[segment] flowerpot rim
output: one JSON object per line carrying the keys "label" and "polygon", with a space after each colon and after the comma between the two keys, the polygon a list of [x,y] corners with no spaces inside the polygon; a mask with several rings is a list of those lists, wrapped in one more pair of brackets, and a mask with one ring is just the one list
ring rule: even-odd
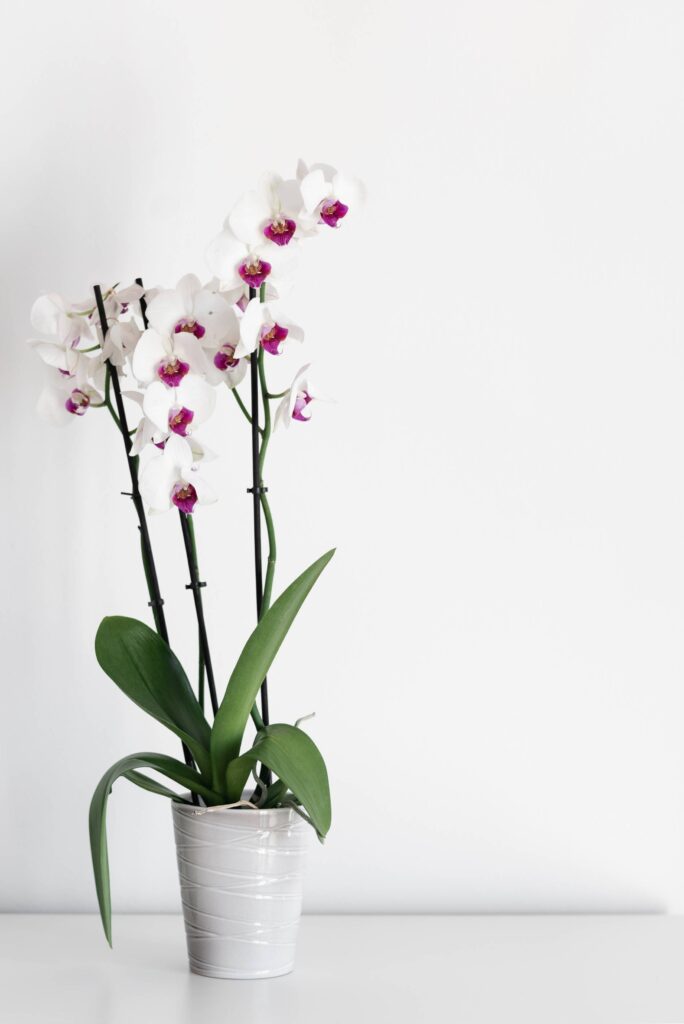
{"label": "flowerpot rim", "polygon": [[254,805],[248,807],[243,804],[239,806],[222,805],[209,807],[172,802],[172,808],[174,812],[195,816],[209,813],[211,816],[229,814],[240,812],[254,820],[258,817],[278,815],[279,816],[299,816],[292,807],[260,808]]}

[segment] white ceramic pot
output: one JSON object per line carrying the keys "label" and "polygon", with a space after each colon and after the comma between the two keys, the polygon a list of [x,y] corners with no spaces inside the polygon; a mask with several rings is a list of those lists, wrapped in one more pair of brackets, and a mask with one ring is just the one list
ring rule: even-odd
{"label": "white ceramic pot", "polygon": [[290,808],[263,810],[248,808],[210,809],[176,803],[172,805],[182,902],[191,972],[215,978],[254,979],[274,977],[292,972],[294,964],[296,939],[301,912],[304,866],[311,828]]}

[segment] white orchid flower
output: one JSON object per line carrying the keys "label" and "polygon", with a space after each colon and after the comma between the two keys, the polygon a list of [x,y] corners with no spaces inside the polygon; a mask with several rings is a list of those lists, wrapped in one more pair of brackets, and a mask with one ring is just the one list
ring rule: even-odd
{"label": "white orchid flower", "polygon": [[49,293],[38,298],[31,309],[31,323],[34,329],[55,339],[54,343],[65,349],[81,349],[99,344],[95,328],[88,315],[91,310],[83,303],[71,303],[56,293]]}
{"label": "white orchid flower", "polygon": [[[38,416],[55,426],[65,426],[84,415],[91,406],[103,405],[103,395],[86,379],[79,380],[65,375],[60,371],[51,370],[49,378],[38,399],[37,408]],[[104,383],[98,379],[98,383]]]}
{"label": "white orchid flower", "polygon": [[[160,430],[153,422],[143,415],[139,422],[134,435],[131,450],[132,455],[139,455],[152,446],[163,451],[167,442],[170,432]],[[216,453],[193,434],[188,434],[185,438],[190,447],[193,457],[193,462],[210,461],[216,458]]]}
{"label": "white orchid flower", "polygon": [[308,375],[311,364],[307,364],[299,370],[290,388],[277,408],[274,421],[276,426],[281,425],[288,428],[292,421],[308,422],[311,416],[310,404],[318,397],[313,390]]}
{"label": "white orchid flower", "polygon": [[142,332],[135,322],[131,320],[125,322],[117,320],[109,325],[108,331],[102,345],[102,357],[118,368],[124,366],[127,358],[132,356],[138,342],[142,336]]}
{"label": "white orchid flower", "polygon": [[154,425],[161,434],[156,440],[161,440],[173,434],[185,437],[194,429],[209,418],[214,410],[215,400],[215,391],[208,383],[193,375],[187,375],[176,388],[170,388],[158,380],[150,384],[145,391],[142,404],[144,414]]}
{"label": "white orchid flower", "polygon": [[187,514],[192,514],[197,504],[206,504],[216,501],[216,496],[213,490],[197,472],[193,452],[188,442],[173,433],[168,439],[161,453],[150,458],[144,466],[140,475],[140,489],[144,501],[151,512],[164,512],[174,506]]}
{"label": "white orchid flower", "polygon": [[292,340],[304,341],[304,330],[286,315],[278,301],[262,303],[255,297],[249,303],[239,323],[240,340],[234,354],[238,357],[251,354],[261,345],[269,354],[277,355],[282,352],[284,344]]}
{"label": "white orchid flower", "polygon": [[222,295],[203,286],[195,275],[189,274],[180,279],[175,289],[161,290],[157,292],[147,308],[147,316],[150,326],[162,336],[177,336],[181,334],[189,334],[205,345],[218,344],[224,335],[228,333],[235,318],[235,314]]}
{"label": "white orchid flower", "polygon": [[365,188],[360,181],[345,174],[326,164],[314,164],[309,168],[300,160],[297,171],[303,202],[302,226],[310,231],[322,224],[335,228],[350,210],[360,209],[365,199]]}
{"label": "white orchid flower", "polygon": [[240,340],[240,334],[238,321],[236,317],[234,330],[215,348],[205,350],[209,362],[209,366],[206,373],[206,380],[213,385],[224,383],[231,389],[237,386],[245,376],[248,366],[248,360],[238,357],[237,350]]}
{"label": "white orchid flower", "polygon": [[227,219],[227,225],[237,238],[250,245],[256,246],[263,245],[265,238],[270,242],[280,247],[289,245],[297,229],[297,221],[303,204],[299,182],[294,179],[286,181],[276,174],[270,172],[263,177],[257,189],[246,192],[233,208]]}
{"label": "white orchid flower", "polygon": [[135,283],[121,290],[116,286],[105,291],[103,295],[103,299],[106,315],[108,320],[118,320],[123,316],[132,312],[130,309],[131,304],[139,302],[144,293],[144,287]]}
{"label": "white orchid flower", "polygon": [[207,361],[202,345],[195,334],[185,331],[174,333],[161,333],[151,326],[143,333],[134,350],[131,366],[134,377],[144,386],[160,380],[167,388],[176,388],[190,372],[203,376],[207,369]]}
{"label": "white orchid flower", "polygon": [[285,247],[274,246],[263,237],[260,242],[255,241],[255,233],[245,227],[244,238],[238,237],[230,227],[230,214],[224,225],[224,229],[209,244],[206,255],[207,262],[211,272],[219,278],[222,291],[231,293],[242,285],[257,289],[267,281],[278,289],[278,282],[286,281],[296,262],[295,248],[293,244]]}
{"label": "white orchid flower", "polygon": [[49,366],[59,371],[64,377],[85,383],[91,374],[91,365],[95,362],[90,356],[69,345],[64,345],[57,341],[44,341],[31,338],[28,343],[41,359]]}

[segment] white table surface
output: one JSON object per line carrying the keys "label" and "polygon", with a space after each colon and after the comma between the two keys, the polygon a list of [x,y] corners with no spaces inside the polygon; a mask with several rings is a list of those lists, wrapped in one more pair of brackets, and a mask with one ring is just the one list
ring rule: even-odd
{"label": "white table surface", "polygon": [[97,918],[87,915],[0,915],[0,1024],[281,1024],[395,1024],[509,1022],[556,1024],[684,1024],[684,918],[653,916],[378,916],[304,917],[301,928],[296,971],[291,976],[264,981],[223,981],[192,976],[187,969],[182,918],[175,916],[116,916],[114,922],[114,951],[108,950]]}

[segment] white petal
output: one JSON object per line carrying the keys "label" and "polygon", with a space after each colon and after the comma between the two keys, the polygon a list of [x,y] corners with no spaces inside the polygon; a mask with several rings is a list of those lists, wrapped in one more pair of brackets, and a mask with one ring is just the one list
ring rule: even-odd
{"label": "white petal", "polygon": [[[153,511],[160,512],[168,510],[171,506],[171,491],[175,481],[175,474],[173,470],[173,463],[167,458],[165,449],[163,453],[150,459],[143,468],[140,474],[140,490],[146,506]],[[170,437],[166,447],[172,439]]]}
{"label": "white petal", "polygon": [[179,321],[188,317],[189,311],[186,307],[186,295],[176,290],[163,290],[158,293],[147,308],[147,315],[150,325],[162,335],[173,333],[174,327]]}
{"label": "white petal", "polygon": [[136,346],[132,359],[132,371],[137,380],[143,383],[151,382],[156,379],[156,372],[160,363],[171,355],[172,350],[169,340],[152,328],[148,328],[141,336]]}
{"label": "white petal", "polygon": [[145,391],[143,402],[143,409],[146,417],[150,419],[157,428],[164,431],[168,430],[170,409],[176,404],[176,389],[169,388],[158,380],[151,383]]}
{"label": "white petal", "polygon": [[217,496],[215,490],[205,479],[195,472],[188,474],[184,474],[184,479],[193,485],[196,491],[199,505],[204,505],[213,503],[217,501]]}
{"label": "white petal", "polygon": [[236,356],[240,357],[250,354],[256,350],[260,330],[263,325],[268,314],[268,308],[266,304],[262,304],[258,298],[253,298],[249,303],[239,323],[240,340],[236,348]]}
{"label": "white petal", "polygon": [[208,363],[206,354],[199,340],[195,335],[188,332],[181,332],[173,337],[173,352],[177,356],[184,362],[188,363],[192,371],[201,376],[205,375],[208,369]]}
{"label": "white petal", "polygon": [[279,182],[275,190],[280,208],[284,214],[296,219],[303,205],[303,200],[300,183],[293,179]]}
{"label": "white petal", "polygon": [[310,172],[306,176],[301,183],[301,191],[305,209],[311,214],[323,200],[330,195],[330,184],[326,181],[325,176],[322,170],[318,169]]}
{"label": "white petal", "polygon": [[247,245],[256,245],[264,241],[263,228],[272,215],[272,211],[263,194],[256,191],[249,191],[244,194],[234,207],[228,217],[228,225],[236,237]]}
{"label": "white petal", "polygon": [[346,175],[340,172],[333,177],[332,188],[332,192],[335,197],[341,200],[344,204],[349,206],[350,212],[360,210],[363,206],[366,196],[366,192],[365,187],[360,180]]}
{"label": "white petal", "polygon": [[194,416],[192,424],[193,428],[208,419],[214,410],[215,402],[215,391],[208,383],[193,375],[187,375],[176,390],[174,405],[181,405],[193,412]]}
{"label": "white petal", "polygon": [[201,340],[202,346],[211,347],[223,343],[237,341],[239,330],[236,314],[227,301],[219,294],[201,290],[195,295],[193,307],[193,318],[205,328],[205,333]]}
{"label": "white petal", "polygon": [[187,274],[179,280],[176,286],[176,290],[182,298],[186,312],[185,316],[192,316],[193,303],[197,292],[201,290],[201,283],[198,277],[193,274]]}
{"label": "white petal", "polygon": [[277,407],[274,419],[274,426],[277,427],[282,426],[289,427],[291,420],[291,410],[290,406],[291,398],[291,394],[289,391],[283,398]]}
{"label": "white petal", "polygon": [[168,439],[163,454],[173,468],[173,476],[176,480],[179,476],[185,478],[186,473],[190,470],[193,464],[193,457],[191,448],[187,441],[178,435],[172,433]]}
{"label": "white petal", "polygon": [[28,343],[41,359],[48,365],[61,370],[67,370],[67,355],[63,347],[59,344],[31,339]]}
{"label": "white petal", "polygon": [[244,378],[247,372],[249,365],[248,360],[244,359],[240,359],[237,366],[225,372],[223,376],[226,384],[231,389],[235,388]]}
{"label": "white petal", "polygon": [[35,301],[31,310],[31,323],[34,329],[45,334],[57,334],[58,317],[65,307],[64,300],[54,292],[42,296]]}
{"label": "white petal", "polygon": [[220,279],[223,288],[238,287],[241,280],[237,271],[239,265],[247,255],[247,248],[229,229],[225,229],[215,237],[209,245],[206,254],[206,258],[210,271]]}

